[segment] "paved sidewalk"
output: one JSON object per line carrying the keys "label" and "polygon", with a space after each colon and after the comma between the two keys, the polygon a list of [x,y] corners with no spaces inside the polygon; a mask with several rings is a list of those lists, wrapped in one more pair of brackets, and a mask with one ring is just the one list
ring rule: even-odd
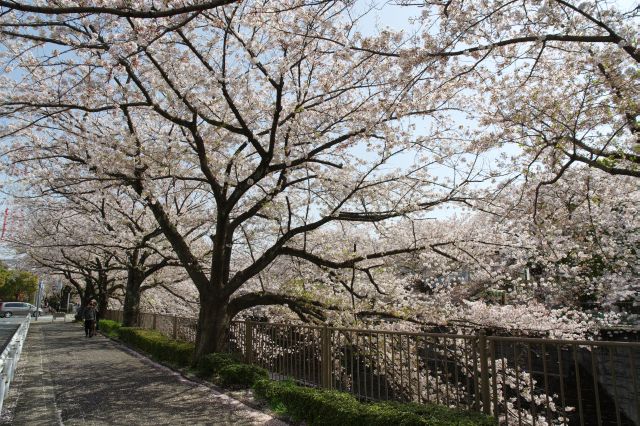
{"label": "paved sidewalk", "polygon": [[17,370],[17,376],[10,390],[8,404],[9,413],[3,416],[4,424],[25,425],[240,425],[284,425],[280,421],[200,384],[185,379],[176,373],[130,351],[102,336],[85,339],[83,328],[77,324],[63,323],[32,323]]}

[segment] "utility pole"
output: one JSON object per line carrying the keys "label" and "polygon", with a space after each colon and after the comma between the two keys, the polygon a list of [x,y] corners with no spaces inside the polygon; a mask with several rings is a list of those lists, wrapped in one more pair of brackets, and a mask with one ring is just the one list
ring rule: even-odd
{"label": "utility pole", "polygon": [[57,281],[56,286],[56,290],[59,294],[58,303],[58,311],[62,311],[64,288],[63,286],[60,278],[58,278]]}
{"label": "utility pole", "polygon": [[41,301],[44,284],[43,280],[41,279],[40,278],[36,299],[36,305],[35,320],[37,321],[40,314],[39,312],[40,308]]}

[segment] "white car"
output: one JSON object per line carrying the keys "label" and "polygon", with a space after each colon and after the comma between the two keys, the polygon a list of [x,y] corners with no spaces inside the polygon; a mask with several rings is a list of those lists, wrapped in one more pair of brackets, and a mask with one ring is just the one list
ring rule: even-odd
{"label": "white car", "polygon": [[42,309],[38,309],[33,305],[28,303],[22,302],[0,302],[0,318],[9,318],[15,315],[25,315],[30,314],[35,317],[37,311],[40,315],[44,314]]}

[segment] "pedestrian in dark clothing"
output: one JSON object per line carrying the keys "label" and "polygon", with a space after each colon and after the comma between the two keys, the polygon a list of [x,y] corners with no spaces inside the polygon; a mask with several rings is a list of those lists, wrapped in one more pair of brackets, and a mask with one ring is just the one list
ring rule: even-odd
{"label": "pedestrian in dark clothing", "polygon": [[96,301],[91,301],[85,308],[83,312],[84,322],[85,320],[85,337],[92,337],[95,333],[95,324],[97,316],[96,305]]}

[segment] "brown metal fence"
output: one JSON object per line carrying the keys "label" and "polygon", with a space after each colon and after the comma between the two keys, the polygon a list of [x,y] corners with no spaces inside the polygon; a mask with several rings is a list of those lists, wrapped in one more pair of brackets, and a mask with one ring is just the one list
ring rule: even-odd
{"label": "brown metal fence", "polygon": [[[148,313],[140,313],[137,319],[137,325],[142,328],[156,330],[173,339],[188,342],[195,342],[197,322],[197,318],[181,317],[173,315],[156,314]],[[123,311],[119,310],[107,310],[106,319],[123,322]]]}
{"label": "brown metal fence", "polygon": [[[291,379],[302,385],[347,391],[364,401],[388,400],[421,403],[435,403],[493,414],[503,424],[533,425],[556,424],[605,425],[640,425],[640,343],[601,341],[582,341],[490,336],[482,332],[475,334],[418,333],[300,325],[248,322],[233,322],[229,331],[229,351],[240,353],[246,361],[267,368],[275,379]],[[195,341],[196,319],[141,313],[140,323],[142,327],[157,329],[171,337],[189,341]],[[121,319],[121,314],[114,313],[113,319]]]}

